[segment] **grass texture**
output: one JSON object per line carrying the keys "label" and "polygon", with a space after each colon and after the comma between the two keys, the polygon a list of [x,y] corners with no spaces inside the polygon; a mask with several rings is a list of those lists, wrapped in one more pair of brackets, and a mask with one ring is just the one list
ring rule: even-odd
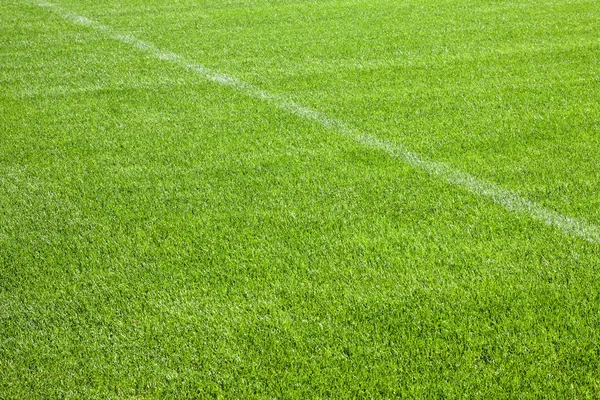
{"label": "grass texture", "polygon": [[[289,112],[231,85],[222,85],[118,38],[112,32],[138,40],[353,126],[356,130],[507,190],[561,215],[600,226],[600,3],[594,0],[403,0],[329,0],[319,1],[243,0],[60,1],[54,7],[32,1],[3,0],[0,4],[0,398],[526,398],[598,398],[600,394],[600,243],[582,239],[443,179],[322,123]],[[73,15],[85,17],[107,30],[75,23]]]}

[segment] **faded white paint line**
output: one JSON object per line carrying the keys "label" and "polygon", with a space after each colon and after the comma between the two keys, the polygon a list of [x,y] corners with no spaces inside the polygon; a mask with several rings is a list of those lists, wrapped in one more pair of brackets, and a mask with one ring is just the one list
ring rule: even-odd
{"label": "faded white paint line", "polygon": [[231,87],[252,97],[266,101],[275,107],[286,111],[301,118],[314,121],[326,128],[340,132],[363,145],[383,151],[393,157],[403,160],[414,167],[425,171],[451,184],[464,188],[470,192],[492,200],[509,211],[527,215],[545,224],[556,228],[567,234],[574,235],[594,244],[600,244],[600,227],[583,220],[569,217],[537,204],[495,184],[478,178],[444,164],[425,159],[399,145],[365,134],[339,120],[331,118],[324,114],[299,104],[283,96],[271,93],[244,82],[235,77],[212,70],[200,65],[189,62],[179,55],[161,50],[149,43],[139,40],[133,36],[119,33],[108,27],[99,24],[85,17],[74,14],[51,3],[41,2],[40,6],[49,8],[65,19],[101,32],[114,39],[132,46],[158,59],[172,62],[183,68],[193,72],[207,80],[221,85]]}

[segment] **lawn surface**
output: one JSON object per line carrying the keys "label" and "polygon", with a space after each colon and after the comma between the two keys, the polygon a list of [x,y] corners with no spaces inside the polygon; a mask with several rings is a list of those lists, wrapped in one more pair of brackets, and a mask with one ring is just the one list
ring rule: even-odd
{"label": "lawn surface", "polygon": [[[0,5],[0,399],[47,398],[542,398],[599,398],[600,392],[600,235],[586,239],[534,215],[529,209],[508,206],[349,135],[327,121],[340,121],[356,131],[497,187],[595,231],[600,222],[600,4],[595,0],[490,1],[486,0],[330,0],[326,1],[64,0],[52,5],[34,1],[1,0]],[[214,76],[237,78],[241,83],[220,83]],[[289,110],[286,101],[306,108]]]}

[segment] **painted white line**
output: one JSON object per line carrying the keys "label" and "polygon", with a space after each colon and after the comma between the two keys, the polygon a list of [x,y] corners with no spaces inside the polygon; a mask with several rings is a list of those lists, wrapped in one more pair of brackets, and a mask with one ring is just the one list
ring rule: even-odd
{"label": "painted white line", "polygon": [[133,36],[119,33],[108,27],[99,24],[85,17],[74,14],[51,3],[43,2],[38,6],[46,7],[68,20],[93,29],[123,43],[128,44],[158,59],[172,62],[185,69],[193,72],[205,79],[220,85],[231,87],[251,97],[263,100],[278,108],[304,119],[316,122],[326,128],[340,132],[363,145],[383,151],[393,157],[403,160],[409,164],[449,183],[464,188],[470,192],[492,200],[509,211],[529,216],[545,224],[556,228],[567,234],[579,237],[591,243],[600,244],[600,227],[583,220],[569,217],[537,204],[495,184],[478,178],[444,164],[428,160],[406,149],[400,145],[379,139],[362,133],[353,127],[317,111],[299,104],[286,97],[271,93],[244,82],[235,77],[212,70],[200,65],[189,62],[179,55],[161,50],[149,43],[139,40]]}

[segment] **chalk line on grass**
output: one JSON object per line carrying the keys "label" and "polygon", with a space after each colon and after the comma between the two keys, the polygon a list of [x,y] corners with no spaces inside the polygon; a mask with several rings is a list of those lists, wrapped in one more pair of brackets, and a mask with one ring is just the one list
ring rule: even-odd
{"label": "chalk line on grass", "polygon": [[263,100],[278,108],[304,119],[313,121],[328,129],[335,130],[363,145],[380,150],[411,165],[443,180],[449,184],[458,186],[480,196],[488,198],[509,211],[527,215],[545,224],[556,228],[567,234],[579,237],[591,243],[600,244],[600,227],[583,220],[570,217],[540,205],[498,185],[478,178],[444,164],[426,159],[406,149],[400,145],[361,133],[355,128],[339,120],[297,103],[287,97],[269,92],[244,82],[237,78],[188,61],[180,55],[160,49],[129,34],[122,34],[106,26],[47,2],[39,2],[39,6],[48,8],[62,17],[75,23],[101,32],[113,39],[132,46],[155,58],[171,62],[204,78],[219,85],[231,87],[251,97]]}

